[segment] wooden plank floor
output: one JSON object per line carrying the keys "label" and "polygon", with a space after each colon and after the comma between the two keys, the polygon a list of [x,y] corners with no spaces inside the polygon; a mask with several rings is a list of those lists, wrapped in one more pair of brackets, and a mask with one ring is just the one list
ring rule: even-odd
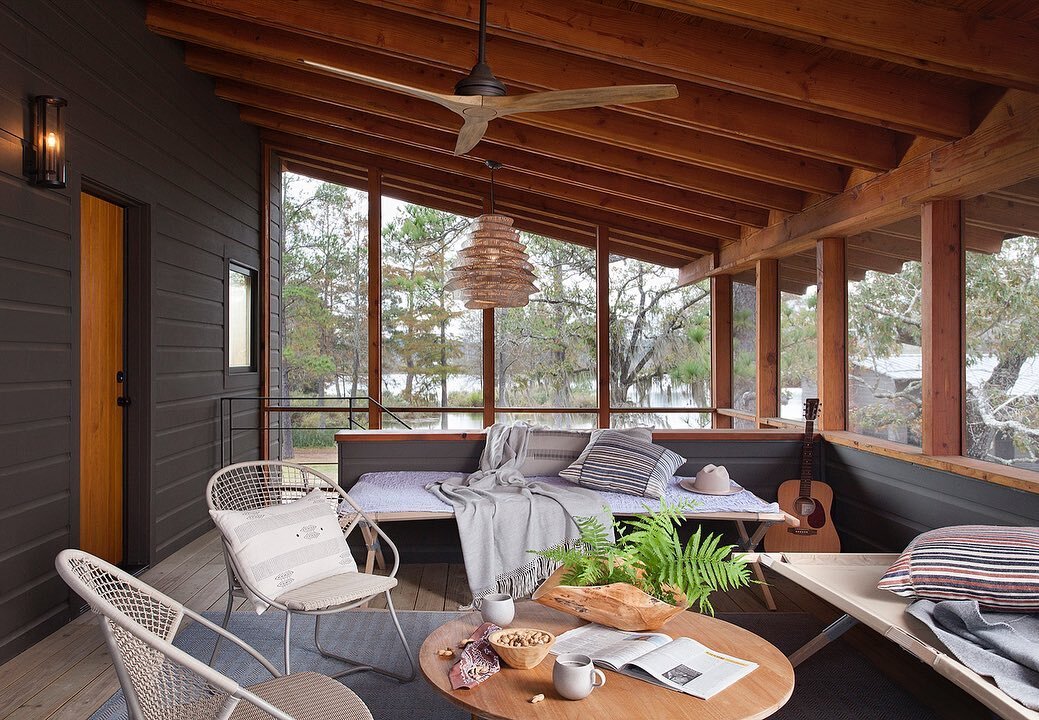
{"label": "wooden plank floor", "polygon": [[[119,688],[94,615],[88,612],[0,667],[0,720],[82,720],[87,718]],[[196,611],[223,610],[226,600],[226,578],[219,539],[215,531],[203,536],[144,573],[142,579]],[[985,710],[967,695],[871,631],[860,627],[849,632],[846,638],[882,671],[936,710],[940,717],[950,720],[991,717]],[[398,576],[400,584],[392,594],[396,608],[403,610],[454,610],[469,599],[464,567],[457,564],[402,565]],[[767,575],[779,612],[807,612],[828,623],[840,615],[836,609],[787,580],[771,573]],[[767,612],[757,589],[742,589],[712,598],[717,612]]]}

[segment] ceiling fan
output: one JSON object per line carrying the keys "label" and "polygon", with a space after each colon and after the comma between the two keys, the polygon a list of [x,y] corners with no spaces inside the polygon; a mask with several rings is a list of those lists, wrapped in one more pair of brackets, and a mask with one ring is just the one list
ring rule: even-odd
{"label": "ceiling fan", "polygon": [[670,99],[678,96],[677,87],[671,84],[613,86],[533,93],[508,97],[505,85],[495,77],[486,61],[486,0],[481,0],[478,60],[470,73],[455,85],[455,95],[436,93],[301,58],[302,63],[349,79],[434,102],[460,115],[464,120],[454,151],[454,155],[463,155],[477,145],[484,135],[490,120],[520,113],[551,111],[634,103]]}

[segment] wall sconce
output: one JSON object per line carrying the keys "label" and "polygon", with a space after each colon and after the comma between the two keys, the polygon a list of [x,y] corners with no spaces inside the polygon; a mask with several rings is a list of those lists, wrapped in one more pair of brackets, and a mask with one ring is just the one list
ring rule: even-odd
{"label": "wall sconce", "polygon": [[33,100],[34,105],[33,122],[33,140],[30,176],[34,184],[52,188],[66,188],[66,170],[65,153],[66,139],[63,115],[63,108],[67,106],[66,99],[50,96],[36,96]]}

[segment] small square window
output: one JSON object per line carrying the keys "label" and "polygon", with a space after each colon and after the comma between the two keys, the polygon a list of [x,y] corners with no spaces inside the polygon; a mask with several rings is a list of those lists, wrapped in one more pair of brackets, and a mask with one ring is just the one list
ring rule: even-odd
{"label": "small square window", "polygon": [[256,274],[254,270],[232,263],[228,265],[228,366],[231,371],[256,371],[256,346],[254,329],[256,325]]}

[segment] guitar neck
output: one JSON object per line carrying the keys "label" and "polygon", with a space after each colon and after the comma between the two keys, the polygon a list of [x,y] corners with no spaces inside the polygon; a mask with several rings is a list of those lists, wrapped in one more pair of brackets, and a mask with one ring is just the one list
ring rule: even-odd
{"label": "guitar neck", "polygon": [[801,497],[810,497],[813,477],[814,445],[813,439],[814,431],[814,420],[807,420],[803,442],[801,460],[801,464],[800,485],[799,489]]}

